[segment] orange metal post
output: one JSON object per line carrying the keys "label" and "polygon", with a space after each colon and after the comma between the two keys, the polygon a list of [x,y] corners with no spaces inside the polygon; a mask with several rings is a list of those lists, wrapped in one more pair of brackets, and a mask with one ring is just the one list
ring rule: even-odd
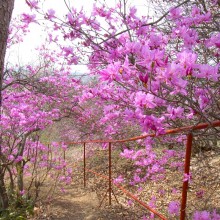
{"label": "orange metal post", "polygon": [[[63,153],[63,159],[65,162],[66,158],[66,150],[64,148]],[[66,172],[66,168],[64,168],[64,176]]]}
{"label": "orange metal post", "polygon": [[66,159],[66,150],[64,148],[63,153],[63,158],[65,162]]}
{"label": "orange metal post", "polygon": [[84,153],[84,187],[86,187],[86,144],[84,141],[83,145]]}
{"label": "orange metal post", "polygon": [[[187,136],[186,150],[185,159],[184,174],[185,174],[189,175],[190,167],[191,152],[192,148],[192,143],[193,137],[192,133],[189,133]],[[183,182],[182,195],[181,211],[180,216],[180,220],[184,220],[185,219],[186,211],[187,196],[188,184],[188,180],[187,180]]]}
{"label": "orange metal post", "polygon": [[111,157],[111,142],[109,142],[109,205],[111,205],[111,200],[112,186],[112,173],[111,166],[112,168]]}

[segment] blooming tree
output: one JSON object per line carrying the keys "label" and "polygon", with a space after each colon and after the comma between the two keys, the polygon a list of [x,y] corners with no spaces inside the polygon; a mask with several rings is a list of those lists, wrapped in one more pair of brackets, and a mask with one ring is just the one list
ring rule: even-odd
{"label": "blooming tree", "polygon": [[[56,51],[51,53],[43,53],[45,65],[39,67],[29,66],[25,68],[22,77],[9,69],[3,89],[4,103],[1,123],[3,128],[2,132],[4,139],[4,164],[17,164],[21,167],[21,161],[29,157],[27,152],[32,148],[45,147],[34,142],[31,138],[27,139],[33,133],[43,129],[49,124],[64,117],[72,117],[75,125],[74,134],[85,134],[89,137],[121,138],[141,132],[159,134],[164,134],[165,129],[187,125],[195,125],[201,122],[210,122],[219,119],[220,108],[219,103],[219,27],[216,22],[219,5],[218,1],[172,1],[165,1],[164,6],[166,10],[153,22],[150,15],[140,16],[136,8],[124,0],[118,0],[115,6],[108,6],[105,1],[96,2],[91,13],[85,13],[84,9],[78,10],[65,1],[68,13],[62,17],[58,17],[56,11],[51,8],[45,12],[39,5],[41,1],[26,0],[32,12],[26,12],[21,15],[23,34],[32,22],[36,25],[41,24],[41,19],[45,19],[48,29],[48,42],[51,46],[56,47]],[[149,179],[155,181],[164,177],[165,165],[173,166],[172,158],[182,159],[184,155],[178,148],[183,144],[183,137],[178,138],[164,138],[163,142],[176,144],[176,148],[172,150],[166,150],[162,156],[155,153],[153,145],[156,141],[149,139],[140,144],[146,147],[142,149],[124,149],[121,156],[134,162],[136,169],[131,184],[140,184]],[[79,64],[87,65],[90,76],[96,78],[92,84],[71,78],[71,66]],[[178,215],[179,203],[173,200],[169,205],[169,215]],[[54,69],[49,71],[48,67],[54,62],[59,63],[59,71]],[[215,214],[197,212],[193,216],[207,216]],[[210,130],[201,134],[199,138],[210,137]],[[215,133],[215,141],[220,131],[212,129],[211,134]],[[23,192],[22,184],[18,183],[18,191]],[[176,162],[175,166],[181,169],[182,163]],[[44,45],[39,51],[45,51]],[[9,37],[8,42],[13,42]]]}
{"label": "blooming tree", "polygon": [[[102,83],[98,83],[97,87],[85,91],[85,100],[100,97],[102,101],[109,100],[120,103],[120,111],[121,115],[109,116],[111,119],[123,117],[127,120],[132,120],[141,125],[143,131],[147,132],[153,130],[160,133],[167,127],[187,124],[189,120],[196,122],[217,120],[219,110],[217,97],[218,89],[218,33],[213,32],[212,34],[200,37],[194,27],[208,24],[212,22],[214,18],[208,9],[204,11],[197,4],[188,4],[189,1],[182,2],[169,10],[162,18],[155,22],[151,22],[147,16],[139,18],[135,7],[127,8],[123,1],[119,1],[116,9],[103,4],[95,4],[91,15],[86,15],[83,10],[77,12],[76,8],[70,8],[64,19],[56,17],[55,11],[51,9],[45,14],[45,18],[53,22],[54,38],[50,33],[50,43],[58,41],[57,35],[65,39],[65,46],[59,40],[60,51],[65,57],[68,65],[87,62],[91,74],[95,74]],[[201,58],[196,49],[204,47],[216,52],[213,60],[209,62],[200,62]],[[167,34],[161,31],[156,25],[165,17],[173,23],[172,30]],[[219,6],[214,2],[209,4],[210,10]],[[186,14],[183,10],[183,6],[188,8]],[[24,22],[29,23],[31,19],[24,19]],[[39,10],[34,3],[34,9]],[[104,113],[105,121],[108,117]],[[209,89],[204,88],[207,84]],[[32,6],[32,1],[28,2]]]}

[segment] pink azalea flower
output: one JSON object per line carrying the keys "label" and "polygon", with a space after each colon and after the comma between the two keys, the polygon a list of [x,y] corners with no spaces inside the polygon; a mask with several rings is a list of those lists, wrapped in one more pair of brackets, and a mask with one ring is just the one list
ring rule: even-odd
{"label": "pink azalea flower", "polygon": [[134,150],[125,149],[124,151],[120,153],[120,156],[126,158],[131,158],[134,153]]}
{"label": "pink azalea flower", "polygon": [[130,8],[129,16],[133,18],[136,18],[136,13],[137,11],[136,6],[135,8],[134,6]]}
{"label": "pink azalea flower", "polygon": [[69,56],[71,54],[72,56],[73,52],[73,48],[71,47],[63,47],[62,51],[63,50],[64,53],[65,51],[65,56]]}
{"label": "pink azalea flower", "polygon": [[123,179],[122,175],[118,176],[118,177],[114,179],[113,183],[116,184],[120,184],[124,182],[124,177]]}
{"label": "pink azalea flower", "polygon": [[127,202],[128,206],[132,206],[133,205],[133,201],[132,200],[128,200]]}
{"label": "pink azalea flower", "polygon": [[167,111],[168,112],[167,116],[171,119],[181,118],[184,111],[184,109],[180,107],[175,108],[170,106],[168,106]]}
{"label": "pink azalea flower", "polygon": [[148,81],[148,77],[149,79],[148,74],[143,75],[141,72],[139,75],[139,79],[144,83],[146,84]]}
{"label": "pink azalea flower", "polygon": [[50,21],[52,18],[55,18],[55,10],[51,9],[50,8],[47,12],[47,17]]}
{"label": "pink azalea flower", "polygon": [[34,8],[35,9],[39,9],[38,5],[38,1],[36,0],[26,0],[27,5],[32,9]]}
{"label": "pink azalea flower", "polygon": [[192,178],[191,174],[189,174],[185,173],[184,176],[183,180],[184,182],[189,181],[190,182]]}
{"label": "pink azalea flower", "polygon": [[27,24],[29,24],[33,22],[36,22],[36,15],[35,14],[31,15],[24,13],[22,15],[22,21]]}
{"label": "pink azalea flower", "polygon": [[220,48],[220,33],[216,33],[218,34],[212,34],[210,40],[209,38],[206,42],[206,46],[208,47],[217,46],[215,47]]}
{"label": "pink azalea flower", "polygon": [[151,208],[156,208],[156,204],[155,204],[157,199],[155,198],[157,197],[153,196],[152,197],[148,204]]}
{"label": "pink azalea flower", "polygon": [[141,182],[141,180],[140,175],[139,177],[136,173],[133,178],[135,183],[137,183]]}
{"label": "pink azalea flower", "polygon": [[145,107],[145,106],[149,108],[155,108],[156,106],[156,104],[154,102],[154,96],[148,93],[148,94],[145,93],[141,91],[139,91],[138,93],[137,91],[134,102],[137,107]]}
{"label": "pink azalea flower", "polygon": [[217,213],[215,209],[212,213],[212,220],[220,220],[220,214]]}
{"label": "pink azalea flower", "polygon": [[20,195],[23,196],[25,194],[25,190],[23,189],[24,190],[20,191]]}
{"label": "pink azalea flower", "polygon": [[14,156],[13,155],[9,155],[8,158],[8,160],[13,161],[14,160]]}
{"label": "pink azalea flower", "polygon": [[193,216],[193,220],[210,220],[211,218],[210,217],[210,213],[206,211],[201,211],[203,212],[196,211]]}
{"label": "pink azalea flower", "polygon": [[23,157],[21,156],[17,156],[17,158],[15,160],[16,164],[17,163],[23,160]]}
{"label": "pink azalea flower", "polygon": [[197,54],[194,53],[190,51],[186,50],[185,50],[181,52],[177,55],[177,60],[183,65],[186,67],[193,67],[193,66],[195,63],[197,59]]}
{"label": "pink azalea flower", "polygon": [[168,212],[170,215],[178,216],[179,214],[180,205],[179,201],[172,201],[169,203]]}
{"label": "pink azalea flower", "polygon": [[178,8],[174,8],[170,9],[170,13],[169,17],[172,19],[176,19],[181,18],[182,9],[179,7]]}

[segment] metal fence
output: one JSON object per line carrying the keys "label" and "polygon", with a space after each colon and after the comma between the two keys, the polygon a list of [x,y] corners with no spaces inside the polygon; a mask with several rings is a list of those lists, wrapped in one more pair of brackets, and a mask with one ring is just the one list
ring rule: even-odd
{"label": "metal fence", "polygon": [[[167,219],[165,216],[154,209],[144,202],[140,200],[133,194],[127,190],[119,184],[114,184],[112,176],[112,148],[114,144],[121,143],[125,143],[145,139],[148,137],[157,137],[157,134],[146,134],[148,135],[139,136],[121,140],[92,140],[77,142],[70,142],[65,144],[72,145],[78,144],[83,144],[83,165],[84,187],[86,187],[87,181],[86,177],[87,173],[91,173],[95,175],[108,181],[108,188],[102,200],[100,206],[108,193],[109,206],[112,204],[112,196],[114,196],[117,202],[117,199],[113,191],[113,187],[116,187],[124,193],[128,197],[132,199],[146,209],[153,213],[158,217],[163,220]],[[86,158],[87,146],[92,143],[95,144],[107,144],[108,152],[108,175],[102,174],[95,171],[87,168],[87,156]],[[193,136],[193,131],[209,128],[220,127],[220,121],[215,121],[211,123],[202,123],[195,126],[190,126],[177,128],[168,130],[163,134],[159,135],[160,136],[176,134],[182,134],[186,135],[186,148],[184,166],[184,174],[189,175],[190,173],[190,166],[192,146]],[[188,179],[182,183],[182,190],[180,216],[180,220],[184,220],[186,217],[186,210],[187,198],[188,184],[189,180]]]}

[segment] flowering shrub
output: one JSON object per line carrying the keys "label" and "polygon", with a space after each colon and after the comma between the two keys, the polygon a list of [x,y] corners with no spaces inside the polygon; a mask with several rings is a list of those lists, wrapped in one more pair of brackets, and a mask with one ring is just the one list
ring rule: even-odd
{"label": "flowering shrub", "polygon": [[[22,181],[23,175],[29,172],[28,163],[39,168],[50,168],[60,171],[66,167],[65,161],[58,155],[49,163],[47,162],[49,150],[44,144],[34,140],[35,134],[54,122],[70,116],[74,123],[74,134],[85,137],[121,138],[140,133],[154,133],[158,135],[163,134],[167,128],[189,125],[195,125],[201,122],[210,122],[219,119],[219,32],[216,20],[219,3],[215,1],[204,2],[190,1],[163,1],[168,8],[167,12],[153,23],[148,16],[139,16],[136,6],[130,6],[124,1],[118,1],[113,7],[106,5],[104,1],[94,4],[91,14],[86,13],[83,8],[79,11],[73,7],[69,7],[68,13],[61,18],[54,9],[43,10],[39,5],[41,1],[26,0],[32,12],[26,12],[21,15],[21,24],[17,23],[11,27],[8,40],[9,46],[22,40],[19,34],[17,40],[13,41],[12,32],[20,28],[25,35],[30,24],[39,25],[42,19],[48,23],[48,44],[54,46],[57,50],[49,50],[43,45],[39,50],[46,64],[37,67],[28,65],[22,75],[14,67],[8,70],[4,80],[1,122],[2,147],[1,164],[7,168],[4,175],[17,176],[17,194],[21,196],[25,193]],[[159,146],[154,140],[148,139],[136,147],[129,147],[121,152],[122,157],[132,161],[136,169],[130,183],[134,185],[150,180],[154,181],[164,178],[166,166],[177,169],[182,172],[182,161],[184,149],[180,150],[185,140],[181,137],[163,138],[163,143],[174,145],[173,149],[165,150],[162,155],[156,154],[155,143]],[[72,65],[86,64],[91,77],[95,78],[94,82],[85,83],[72,77]],[[218,131],[213,129],[194,136],[205,142],[205,149],[208,145],[214,145]],[[170,215],[177,215],[179,204],[175,201],[171,201],[168,211]],[[194,218],[209,218],[215,214],[195,212]],[[70,183],[70,176],[61,176],[59,180]],[[184,174],[183,181],[189,181],[192,175]],[[120,183],[123,179],[119,176],[115,183]],[[206,138],[214,135],[214,138],[208,142]],[[50,66],[54,66],[54,70],[49,70]],[[56,144],[52,150],[56,152]],[[54,177],[53,173],[49,174]]]}

